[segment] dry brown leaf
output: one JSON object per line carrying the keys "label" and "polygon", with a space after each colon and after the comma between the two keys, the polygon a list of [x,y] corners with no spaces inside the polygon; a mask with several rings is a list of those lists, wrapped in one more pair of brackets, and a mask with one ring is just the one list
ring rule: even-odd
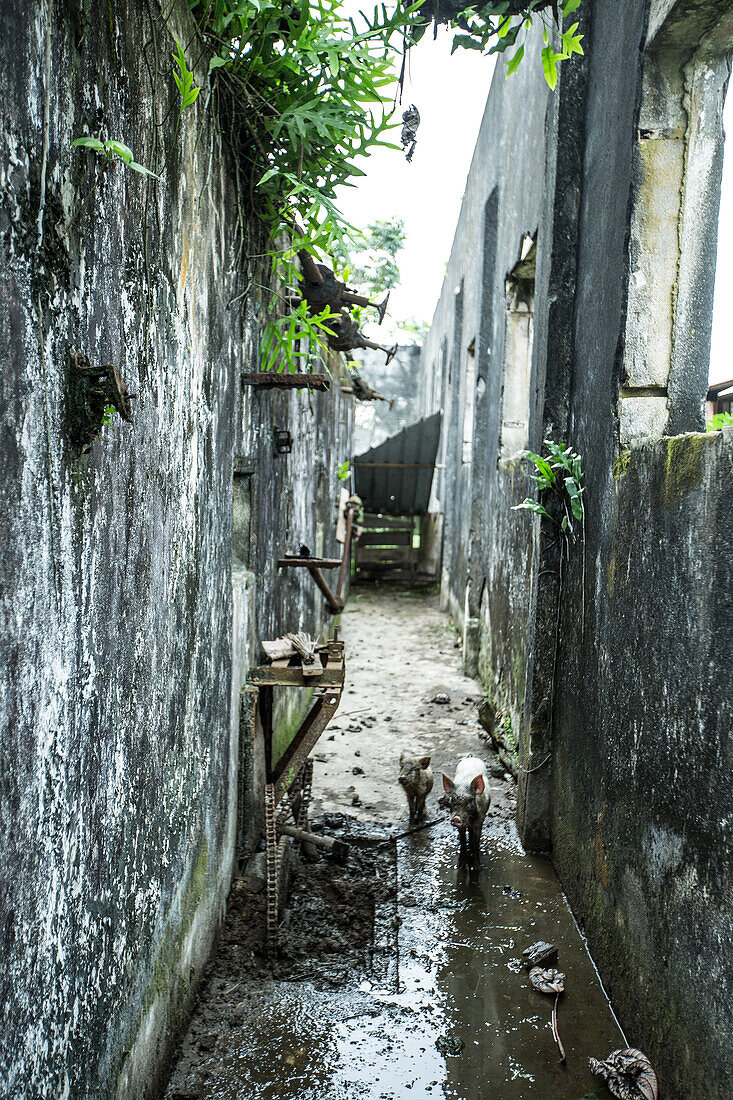
{"label": "dry brown leaf", "polygon": [[603,1078],[611,1094],[619,1100],[658,1100],[658,1085],[655,1072],[647,1057],[640,1051],[634,1048],[614,1050],[604,1062],[591,1058],[589,1064],[592,1073]]}
{"label": "dry brown leaf", "polygon": [[540,992],[550,994],[559,994],[564,992],[566,978],[565,974],[555,969],[543,969],[539,967],[534,967],[529,973],[529,979],[531,984],[534,989]]}

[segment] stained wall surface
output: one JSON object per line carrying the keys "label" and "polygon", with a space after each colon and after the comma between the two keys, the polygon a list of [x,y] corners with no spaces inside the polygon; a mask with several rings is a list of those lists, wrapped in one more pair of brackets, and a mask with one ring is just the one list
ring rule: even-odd
{"label": "stained wall surface", "polygon": [[[248,667],[260,659],[258,640],[290,629],[323,630],[322,602],[308,576],[277,573],[277,556],[304,543],[334,555],[336,466],[350,454],[351,404],[336,384],[328,394],[257,392],[242,385],[241,372],[256,370],[263,309],[246,257],[262,252],[262,240],[243,208],[233,166],[203,92],[180,120],[170,60],[175,40],[190,42],[192,27],[186,5],[160,7],[132,0],[107,6],[39,1],[1,4],[0,87],[3,150],[0,196],[0,515],[0,954],[0,1095],[15,1098],[137,1098],[152,1093],[216,934],[231,880],[238,814],[255,812],[237,799],[239,693]],[[96,364],[114,363],[134,394],[132,423],[103,428],[87,455],[70,446],[66,372],[72,349]],[[123,141],[162,177],[154,182],[114,161],[105,173],[93,153],[70,147],[86,131]],[[291,430],[292,454],[274,455],[273,429]]]}
{"label": "stained wall surface", "polygon": [[[720,118],[733,33],[728,5],[706,0],[693,4],[594,2],[581,18],[586,56],[564,66],[552,108],[530,65],[521,67],[511,94],[501,72],[492,84],[484,126],[501,145],[501,134],[522,135],[536,159],[529,183],[507,152],[496,161],[489,141],[479,138],[447,277],[423,358],[424,390],[445,412],[443,506],[447,517],[442,598],[464,630],[464,660],[477,666],[496,714],[497,735],[515,754],[519,772],[519,825],[528,846],[549,848],[631,1044],[645,1050],[658,1070],[661,1094],[679,1099],[728,1097],[733,1091],[733,996],[730,945],[733,928],[733,796],[730,782],[733,703],[722,688],[733,665],[732,543],[733,443],[730,432],[701,432],[710,324],[722,138]],[[486,389],[467,396],[453,379],[443,393],[439,384],[456,363],[465,379],[483,274],[491,273],[489,316],[509,320],[507,283],[518,256],[502,240],[538,228],[528,442],[535,451],[547,437],[570,445],[583,456],[585,536],[563,550],[551,523],[511,508],[536,490],[526,477],[527,464],[500,455],[508,356],[494,352],[503,324],[475,346],[488,365]],[[496,186],[496,249],[477,218]],[[470,472],[459,458],[466,414],[474,416]],[[656,308],[665,284],[674,306]],[[471,597],[475,576],[481,578],[478,602]]]}

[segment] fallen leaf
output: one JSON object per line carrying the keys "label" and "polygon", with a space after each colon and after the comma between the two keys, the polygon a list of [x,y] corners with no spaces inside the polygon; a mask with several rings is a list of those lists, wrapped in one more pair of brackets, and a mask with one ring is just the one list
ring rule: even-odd
{"label": "fallen leaf", "polygon": [[658,1085],[655,1072],[647,1057],[640,1051],[634,1048],[614,1050],[604,1062],[591,1058],[589,1063],[592,1074],[603,1077],[610,1093],[619,1100],[658,1100]]}
{"label": "fallen leaf", "polygon": [[529,979],[531,984],[534,989],[540,992],[550,994],[559,994],[564,992],[566,978],[565,974],[555,969],[543,969],[539,967],[534,967],[529,973]]}

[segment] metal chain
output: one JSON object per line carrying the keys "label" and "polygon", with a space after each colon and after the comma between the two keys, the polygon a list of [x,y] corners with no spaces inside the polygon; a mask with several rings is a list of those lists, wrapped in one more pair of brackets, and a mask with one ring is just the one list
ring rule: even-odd
{"label": "metal chain", "polygon": [[298,828],[305,829],[308,823],[308,813],[311,796],[313,773],[313,759],[309,757],[304,761],[300,777],[300,803],[298,817],[296,823]]}
{"label": "metal chain", "polygon": [[275,788],[273,784],[265,784],[265,817],[267,914],[267,943],[268,951],[276,950],[278,942],[279,872],[279,849],[276,826]]}

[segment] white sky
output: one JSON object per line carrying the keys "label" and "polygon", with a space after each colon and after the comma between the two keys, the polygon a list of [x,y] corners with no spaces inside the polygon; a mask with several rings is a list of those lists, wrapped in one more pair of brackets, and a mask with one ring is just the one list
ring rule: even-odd
{"label": "white sky", "polygon": [[[368,173],[354,188],[343,188],[338,197],[339,206],[350,221],[361,228],[378,219],[402,217],[407,234],[405,248],[397,257],[401,273],[401,286],[391,292],[389,312],[393,318],[430,321],[437,303],[461,205],[461,201],[493,73],[494,60],[464,49],[450,57],[450,36],[442,29],[434,42],[431,29],[410,53],[402,101],[396,116],[400,125],[388,138],[399,146],[402,113],[412,102],[418,107],[421,119],[413,162],[408,164],[401,150],[379,149],[359,165]],[[372,339],[389,340],[388,317],[382,327],[366,326]]]}
{"label": "white sky", "polygon": [[[338,199],[344,214],[357,226],[364,227],[378,219],[401,217],[406,225],[406,245],[398,257],[402,285],[392,291],[389,312],[393,318],[430,321],[440,293],[473,152],[493,72],[494,60],[464,49],[450,57],[450,36],[443,28],[434,42],[430,31],[410,54],[400,114],[413,101],[421,114],[418,142],[411,165],[397,150],[379,149],[360,165],[368,174],[353,188],[343,188]],[[724,158],[710,371],[710,382],[733,379],[733,151],[733,94],[728,94],[723,120],[730,144]],[[387,317],[382,327],[364,326],[371,337],[387,343],[395,338]],[[389,139],[399,144],[399,128]]]}

